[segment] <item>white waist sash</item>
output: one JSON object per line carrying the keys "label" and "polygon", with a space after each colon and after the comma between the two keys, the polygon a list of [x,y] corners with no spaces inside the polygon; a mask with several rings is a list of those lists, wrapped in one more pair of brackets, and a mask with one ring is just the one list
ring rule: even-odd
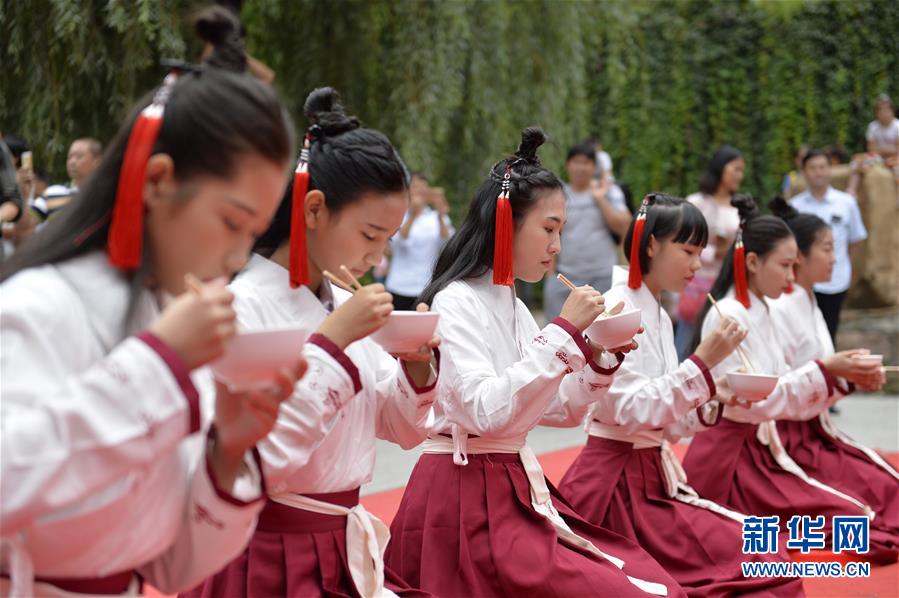
{"label": "white waist sash", "polygon": [[[0,538],[0,564],[3,570],[8,572],[9,578],[0,578],[0,596],[23,597],[38,596],[50,598],[57,598],[80,597],[91,595],[82,593],[66,591],[50,583],[35,580],[32,561],[22,539],[22,533]],[[118,596],[140,596],[140,580],[134,575],[128,589]]]}
{"label": "white waist sash", "polygon": [[390,536],[388,527],[379,519],[366,511],[360,503],[350,508],[321,501],[297,494],[288,493],[268,496],[275,502],[298,509],[328,515],[347,516],[346,540],[347,546],[347,559],[353,582],[361,597],[388,598],[397,596],[384,586],[384,555]]}
{"label": "white waist sash", "polygon": [[778,465],[786,471],[798,477],[810,485],[847,501],[861,509],[872,521],[875,517],[875,513],[871,507],[844,493],[809,476],[790,456],[783,445],[777,430],[776,421],[770,420],[757,425],[757,440],[767,447]]}
{"label": "white waist sash", "polygon": [[[492,439],[470,438],[454,424],[452,439],[441,436],[430,437],[423,443],[423,452],[434,454],[454,454],[454,463],[461,466],[468,465],[467,455],[493,453],[518,454],[523,466],[529,483],[532,507],[552,524],[560,540],[567,544],[594,554],[610,562],[618,568],[623,569],[624,561],[602,551],[590,541],[577,535],[568,525],[554,506],[542,469],[534,453],[525,443],[526,437],[520,437],[512,439]],[[668,596],[666,585],[640,579],[627,575],[628,579],[637,587],[647,593],[660,596]]]}
{"label": "white waist sash", "polygon": [[870,448],[858,443],[835,427],[830,417],[829,413],[826,411],[820,414],[819,419],[823,429],[831,436],[863,452],[870,460],[883,469],[893,477],[899,481],[899,473],[876,452]]}
{"label": "white waist sash", "polygon": [[664,437],[662,430],[642,430],[635,433],[625,433],[622,427],[605,424],[592,419],[588,427],[588,433],[593,436],[624,442],[632,444],[634,449],[659,448],[661,459],[663,476],[665,480],[668,496],[683,503],[708,510],[720,515],[734,520],[742,524],[746,516],[709,500],[701,498],[693,488],[688,485],[686,473],[677,457]]}

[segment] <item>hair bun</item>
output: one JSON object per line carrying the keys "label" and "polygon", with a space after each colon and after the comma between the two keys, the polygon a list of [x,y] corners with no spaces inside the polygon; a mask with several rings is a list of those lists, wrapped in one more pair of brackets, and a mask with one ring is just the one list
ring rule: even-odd
{"label": "hair bun", "polygon": [[211,66],[241,73],[246,71],[246,57],[242,39],[240,22],[237,16],[228,9],[220,6],[212,6],[198,13],[194,22],[195,31],[200,38],[213,46],[213,53],[204,61]]}
{"label": "hair bun", "polygon": [[527,127],[521,131],[521,141],[515,153],[516,157],[521,159],[532,165],[539,165],[540,161],[537,155],[537,149],[547,141],[547,136],[541,128],[537,127]]}
{"label": "hair bun", "polygon": [[753,197],[749,194],[735,194],[731,201],[731,205],[738,209],[741,225],[751,220],[760,215],[760,212],[757,204]]}
{"label": "hair bun", "polygon": [[796,209],[791,206],[782,196],[778,195],[771,200],[768,205],[769,208],[774,215],[784,220],[788,220],[796,217],[799,213]]}
{"label": "hair bun", "polygon": [[333,87],[322,87],[314,90],[308,95],[304,105],[304,113],[311,124],[319,126],[325,136],[334,136],[360,127],[360,121],[354,116],[348,116],[338,93]]}
{"label": "hair bun", "polygon": [[240,25],[238,20],[235,15],[225,8],[220,6],[213,6],[204,10],[197,15],[194,25],[197,35],[202,39],[217,46],[227,40],[230,35],[239,35],[240,29]]}

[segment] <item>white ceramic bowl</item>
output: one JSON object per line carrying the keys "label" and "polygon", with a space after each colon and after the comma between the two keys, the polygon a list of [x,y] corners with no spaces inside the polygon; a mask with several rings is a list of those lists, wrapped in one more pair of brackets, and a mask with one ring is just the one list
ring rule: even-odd
{"label": "white ceramic bowl", "polygon": [[589,325],[585,331],[586,336],[594,343],[608,349],[619,347],[629,343],[637,333],[641,324],[641,313],[639,309],[625,309],[619,314],[606,317],[602,315]]}
{"label": "white ceramic bowl", "polygon": [[434,336],[439,320],[439,313],[435,312],[393,311],[384,326],[372,334],[371,338],[390,353],[416,352]]}
{"label": "white ceramic bowl", "polygon": [[766,398],[774,389],[778,381],[778,376],[754,373],[736,372],[728,372],[726,376],[731,391],[740,399],[751,401],[759,401]]}
{"label": "white ceramic bowl", "polygon": [[855,362],[862,366],[867,366],[882,365],[883,357],[882,355],[857,355],[852,358]]}
{"label": "white ceramic bowl", "polygon": [[273,385],[279,371],[285,368],[293,367],[302,353],[303,345],[309,335],[307,330],[299,328],[291,328],[238,333],[228,345],[224,355],[210,365],[214,376],[235,391],[241,391]]}

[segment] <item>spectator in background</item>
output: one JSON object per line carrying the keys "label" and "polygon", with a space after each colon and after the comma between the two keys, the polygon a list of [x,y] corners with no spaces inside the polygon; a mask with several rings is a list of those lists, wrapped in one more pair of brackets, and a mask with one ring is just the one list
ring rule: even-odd
{"label": "spectator in background", "polygon": [[595,167],[594,178],[599,179],[608,178],[614,182],[613,163],[611,156],[603,149],[602,143],[594,139],[589,139],[586,143],[593,145],[595,149]]}
{"label": "spectator in background", "polygon": [[895,115],[895,107],[890,97],[886,93],[877,97],[875,105],[875,120],[869,123],[866,131],[867,149],[866,153],[856,155],[852,162],[852,172],[846,190],[852,197],[857,197],[858,187],[862,173],[872,166],[882,165],[891,170],[899,187],[899,120]]}
{"label": "spectator in background", "polygon": [[795,169],[786,174],[783,181],[781,191],[785,198],[791,197],[797,193],[797,187],[801,186],[799,184],[802,177],[802,163],[810,148],[809,144],[801,144],[794,155],[794,163]]}
{"label": "spectator in background", "polygon": [[836,143],[829,146],[825,149],[830,165],[835,166],[850,163],[850,156],[848,152],[842,144]]}
{"label": "spectator in background", "polygon": [[899,120],[895,115],[895,107],[890,97],[883,93],[876,99],[875,112],[876,119],[869,124],[866,133],[867,146],[868,152],[879,155],[883,160],[886,166],[892,168],[896,166],[899,158]]}
{"label": "spectator in background", "polygon": [[698,315],[706,301],[706,297],[719,273],[725,256],[735,238],[739,223],[738,210],[731,205],[731,200],[740,187],[744,176],[745,162],[741,154],[736,148],[726,145],[719,148],[713,155],[699,181],[699,192],[690,195],[685,199],[700,210],[707,221],[709,233],[709,242],[701,254],[702,267],[695,275],[693,280],[679,296],[676,311],[677,322],[675,340],[680,361],[686,359],[690,353],[689,348],[693,335]]}
{"label": "spectator in background", "polygon": [[[611,287],[612,268],[618,261],[617,243],[612,235],[624,236],[631,221],[631,215],[626,206],[623,192],[612,183],[610,176],[598,180],[593,178],[596,167],[596,155],[594,146],[589,143],[581,143],[570,148],[566,160],[566,170],[569,182],[564,185],[566,199],[567,221],[562,233],[561,252],[557,258],[554,271],[563,274],[578,285],[589,285],[603,293]],[[544,315],[549,322],[557,317],[570,291],[553,275],[544,279]]]}
{"label": "spectator in background", "polygon": [[[4,231],[12,226],[21,216],[23,212],[23,203],[19,188],[17,183],[15,161],[13,156],[5,142],[0,139],[0,226]],[[4,259],[6,255],[6,249],[0,244],[0,259]]]}
{"label": "spectator in background", "polygon": [[99,164],[102,153],[102,144],[94,138],[85,137],[77,139],[70,146],[66,163],[67,171],[70,181],[69,185],[64,184],[50,185],[42,196],[36,198],[32,207],[35,213],[43,220],[47,219],[70,202],[78,191],[84,187],[87,180]]}
{"label": "spectator in background", "polygon": [[868,237],[856,199],[849,194],[835,189],[830,185],[830,164],[827,156],[822,150],[810,150],[803,163],[803,173],[808,185],[808,190],[792,198],[789,203],[799,212],[816,215],[831,227],[834,241],[834,252],[836,259],[831,280],[826,283],[818,283],[814,287],[818,305],[823,314],[831,337],[835,344],[842,304],[851,281],[851,257],[861,249],[862,242]]}
{"label": "spectator in background", "polygon": [[4,242],[4,252],[7,257],[12,254],[17,247],[34,233],[39,220],[31,207],[34,199],[42,195],[47,187],[47,176],[45,171],[34,169],[32,153],[28,144],[24,139],[14,135],[7,135],[3,137],[13,157],[16,170],[16,179],[22,201],[23,212],[18,220],[3,227],[2,234]]}
{"label": "spectator in background", "polygon": [[393,295],[395,310],[415,310],[418,296],[430,282],[434,265],[441,248],[454,231],[448,214],[449,207],[442,189],[430,187],[423,175],[414,173],[410,185],[410,206],[400,229],[391,241],[392,258],[385,284],[386,289]]}

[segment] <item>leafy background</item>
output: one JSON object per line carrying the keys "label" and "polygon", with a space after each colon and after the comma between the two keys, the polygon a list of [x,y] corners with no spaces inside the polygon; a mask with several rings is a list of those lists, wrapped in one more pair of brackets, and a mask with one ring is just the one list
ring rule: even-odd
{"label": "leafy background", "polygon": [[[776,190],[798,144],[842,143],[851,151],[863,150],[865,125],[873,118],[873,98],[880,93],[899,93],[899,3],[875,0],[609,0],[596,2],[568,0],[246,0],[241,4],[249,51],[277,71],[276,85],[300,127],[302,102],[311,88],[329,83],[341,91],[347,104],[366,124],[388,133],[412,169],[423,171],[445,188],[457,215],[492,162],[515,148],[521,127],[540,123],[553,138],[543,151],[544,162],[560,171],[568,146],[592,134],[598,137],[614,158],[616,175],[638,195],[657,188],[684,195],[694,190],[703,165],[718,144],[729,143],[743,150],[748,163],[744,188],[765,199]],[[0,0],[0,130],[21,135],[33,144],[37,164],[47,167],[55,181],[64,178],[67,144],[78,135],[109,139],[131,102],[161,79],[160,57],[197,58],[201,49],[188,24],[199,4],[182,0]]]}

